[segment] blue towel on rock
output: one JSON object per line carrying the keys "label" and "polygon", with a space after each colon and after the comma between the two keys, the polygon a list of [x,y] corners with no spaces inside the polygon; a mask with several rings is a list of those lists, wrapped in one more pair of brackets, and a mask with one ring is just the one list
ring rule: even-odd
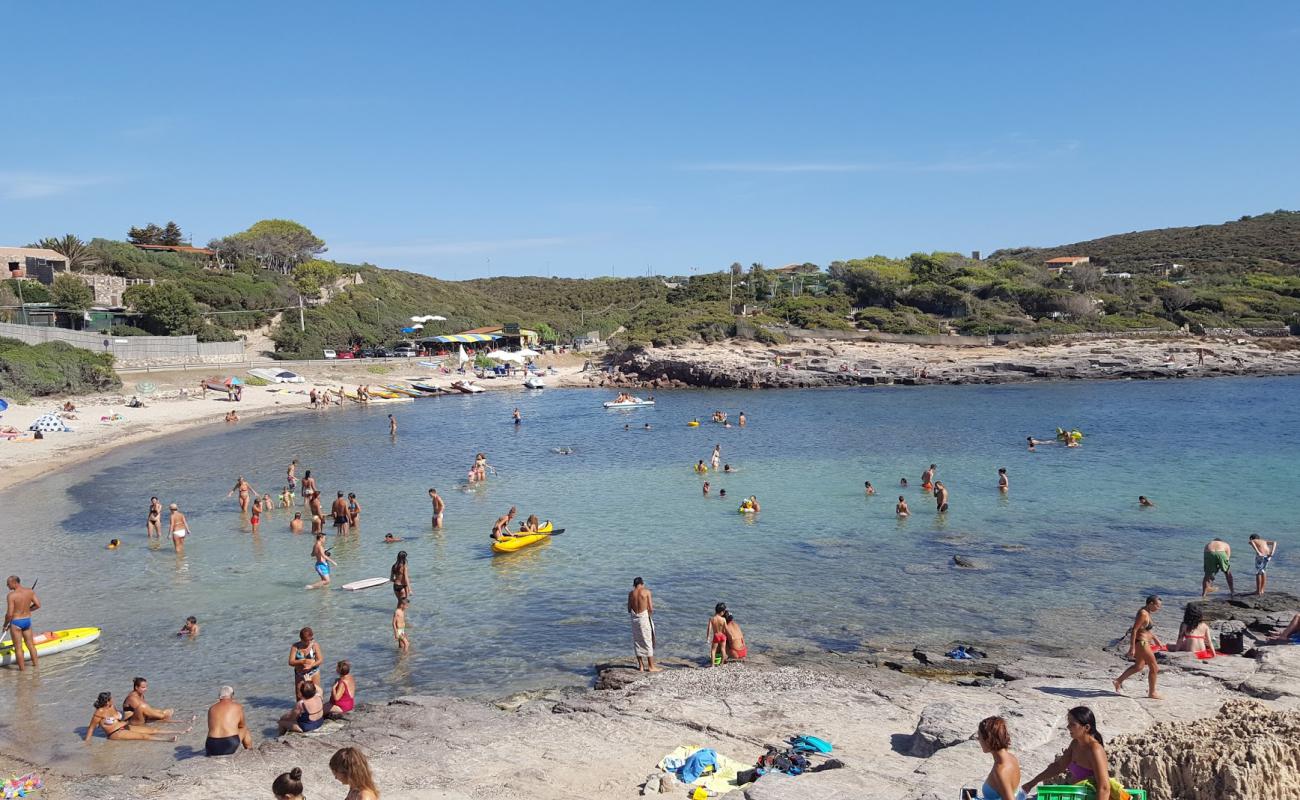
{"label": "blue towel on rock", "polygon": [[682,767],[677,770],[677,777],[685,784],[691,784],[708,772],[717,771],[717,756],[714,750],[705,748],[697,751],[690,756]]}

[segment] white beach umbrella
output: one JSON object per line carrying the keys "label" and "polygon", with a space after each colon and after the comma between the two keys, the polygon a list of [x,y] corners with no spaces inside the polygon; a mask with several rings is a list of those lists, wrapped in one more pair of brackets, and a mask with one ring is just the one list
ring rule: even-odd
{"label": "white beach umbrella", "polygon": [[431,315],[425,318],[428,321],[447,321],[447,318],[439,315]]}
{"label": "white beach umbrella", "polygon": [[515,352],[519,355],[526,358],[536,357],[542,354],[541,353],[530,348],[523,348]]}

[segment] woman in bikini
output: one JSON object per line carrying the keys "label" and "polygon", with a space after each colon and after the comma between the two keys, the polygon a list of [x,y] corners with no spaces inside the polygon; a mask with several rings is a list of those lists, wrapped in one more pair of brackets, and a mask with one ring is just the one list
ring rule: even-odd
{"label": "woman in bikini", "polygon": [[253,491],[251,486],[242,475],[237,478],[238,479],[230,492],[228,492],[228,498],[238,493],[238,500],[241,513],[245,513],[249,511],[250,493]]}
{"label": "woman in bikini", "polygon": [[1155,648],[1163,646],[1153,632],[1152,614],[1160,610],[1162,604],[1158,595],[1147,596],[1144,606],[1137,612],[1131,631],[1131,642],[1128,655],[1136,662],[1128,667],[1113,683],[1116,693],[1120,693],[1125,680],[1144,669],[1148,670],[1149,691],[1147,696],[1151,699],[1162,699],[1156,690],[1158,668],[1154,654]]}
{"label": "woman in bikini", "polygon": [[1107,758],[1103,745],[1103,738],[1097,728],[1094,715],[1086,706],[1071,708],[1067,714],[1067,729],[1071,740],[1065,751],[1051,764],[1021,787],[1026,794],[1046,778],[1069,772],[1069,783],[1091,780],[1096,788],[1096,800],[1111,800],[1111,784]]}
{"label": "woman in bikini", "polygon": [[1210,636],[1208,625],[1203,621],[1203,617],[1200,607],[1190,603],[1185,608],[1184,617],[1179,632],[1176,647],[1177,651],[1200,653],[1208,652],[1212,658],[1216,655]]}
{"label": "woman in bikini", "polygon": [[[177,742],[177,736],[159,731],[155,728],[140,724],[128,724],[123,720],[123,716],[114,706],[110,692],[101,692],[94,704],[94,711],[83,740],[89,741],[97,727],[103,730],[107,738],[114,741],[137,740]],[[184,732],[189,733],[188,727]]]}
{"label": "woman in bikini", "polygon": [[339,661],[336,667],[338,676],[331,690],[327,716],[338,717],[350,712],[354,709],[356,692],[355,680],[351,675],[350,661]]}
{"label": "woman in bikini", "polygon": [[325,722],[325,714],[323,700],[316,684],[306,680],[296,689],[300,698],[292,709],[278,720],[279,735],[283,735],[288,732],[309,733],[319,728]]}
{"label": "woman in bikini", "polygon": [[151,497],[147,519],[147,536],[150,538],[161,537],[160,523],[162,510],[162,505],[159,498],[155,497]]}
{"label": "woman in bikini", "polygon": [[329,767],[336,780],[350,788],[344,800],[379,800],[380,794],[375,784],[367,759],[359,749],[352,747],[346,747],[337,751],[329,760]]}
{"label": "woman in bikini", "polygon": [[189,533],[187,521],[184,514],[180,511],[176,503],[170,503],[169,508],[169,531],[176,552],[182,555],[184,548],[184,540]]}
{"label": "woman in bikini", "polygon": [[302,699],[301,689],[303,682],[310,682],[320,689],[320,668],[323,661],[323,650],[319,644],[314,638],[314,631],[309,627],[304,627],[300,632],[300,639],[292,647],[289,656],[288,663],[294,669],[295,691],[295,699]]}
{"label": "woman in bikini", "polygon": [[390,578],[395,596],[398,601],[409,598],[411,594],[407,561],[407,552],[403,550],[398,552],[396,560],[390,570]]}
{"label": "woman in bikini", "polygon": [[358,526],[359,516],[361,512],[361,507],[357,501],[355,493],[348,493],[347,514],[350,528],[355,530]]}

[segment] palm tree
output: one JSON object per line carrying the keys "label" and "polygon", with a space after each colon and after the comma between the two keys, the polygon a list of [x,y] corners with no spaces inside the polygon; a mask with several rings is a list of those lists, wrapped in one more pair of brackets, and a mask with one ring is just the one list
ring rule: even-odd
{"label": "palm tree", "polygon": [[99,263],[99,259],[93,256],[90,247],[75,235],[67,234],[60,238],[46,238],[39,241],[39,246],[59,253],[67,259],[68,267],[70,271],[92,267]]}

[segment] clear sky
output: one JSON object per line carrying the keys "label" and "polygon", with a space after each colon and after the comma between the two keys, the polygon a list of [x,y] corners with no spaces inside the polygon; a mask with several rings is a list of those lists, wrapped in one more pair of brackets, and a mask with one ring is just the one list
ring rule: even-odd
{"label": "clear sky", "polygon": [[758,261],[770,266],[937,249],[966,250],[1066,242],[1150,227],[1211,223],[1300,204],[1300,6],[1292,3],[652,2],[316,2],[10,2],[0,7],[4,66],[0,74],[0,245],[65,233],[123,238],[129,225],[176,220],[200,242],[243,229],[262,217],[287,217],[306,224],[330,244],[329,256],[459,278],[496,274],[681,274]]}

